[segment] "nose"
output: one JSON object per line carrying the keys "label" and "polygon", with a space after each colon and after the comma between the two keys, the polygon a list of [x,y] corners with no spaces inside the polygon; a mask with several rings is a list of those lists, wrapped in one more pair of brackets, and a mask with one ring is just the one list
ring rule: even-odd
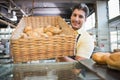
{"label": "nose", "polygon": [[77,17],[76,15],[75,20],[78,21],[79,19],[78,15]]}

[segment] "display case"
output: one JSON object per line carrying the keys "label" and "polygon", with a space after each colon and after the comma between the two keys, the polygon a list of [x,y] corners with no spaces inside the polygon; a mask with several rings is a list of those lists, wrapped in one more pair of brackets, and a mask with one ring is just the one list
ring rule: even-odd
{"label": "display case", "polygon": [[82,60],[78,62],[77,61],[75,62],[54,62],[40,63],[38,64],[34,63],[30,64],[29,63],[25,64],[27,63],[21,64],[1,64],[0,67],[1,68],[0,71],[0,80],[119,80],[120,78],[119,73],[120,75],[120,71],[110,69],[105,65],[99,65],[95,63],[95,62],[90,59],[85,59],[87,60]]}

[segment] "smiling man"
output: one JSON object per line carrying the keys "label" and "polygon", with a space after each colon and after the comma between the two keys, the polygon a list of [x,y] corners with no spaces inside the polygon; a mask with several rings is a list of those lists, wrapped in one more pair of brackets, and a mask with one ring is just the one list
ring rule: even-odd
{"label": "smiling man", "polygon": [[80,4],[79,4],[75,6],[74,7],[72,11],[71,18],[71,28],[73,28],[76,32],[77,30],[78,36],[76,41],[76,47],[75,56],[69,57],[67,56],[58,58],[58,61],[63,62],[63,61],[67,62],[68,60],[68,62],[78,60],[89,59],[91,57],[94,47],[94,40],[93,40],[91,35],[86,31],[84,29],[84,24],[86,21],[87,17],[89,13],[89,10],[86,4],[82,3]]}

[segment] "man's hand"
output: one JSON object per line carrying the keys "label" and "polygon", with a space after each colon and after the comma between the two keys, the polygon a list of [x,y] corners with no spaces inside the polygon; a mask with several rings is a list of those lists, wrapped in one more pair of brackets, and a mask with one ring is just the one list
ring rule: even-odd
{"label": "man's hand", "polygon": [[85,58],[78,56],[77,57],[76,55],[75,60],[79,60],[77,61],[81,60],[85,59]]}

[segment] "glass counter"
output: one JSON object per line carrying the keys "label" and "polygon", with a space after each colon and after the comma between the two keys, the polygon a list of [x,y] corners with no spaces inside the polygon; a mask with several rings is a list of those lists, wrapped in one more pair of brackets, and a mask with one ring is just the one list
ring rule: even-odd
{"label": "glass counter", "polygon": [[29,63],[25,64],[27,63],[21,64],[1,64],[0,67],[0,80],[101,80],[101,78],[90,71],[86,68],[84,68],[84,66],[79,64],[78,62],[46,62],[42,63]]}
{"label": "glass counter", "polygon": [[12,64],[0,64],[0,80],[120,80],[120,71],[119,71],[108,69],[106,65],[99,65],[92,61],[93,60],[87,59],[89,60],[85,60],[77,62],[78,61],[74,62],[62,62],[46,61],[48,62],[44,61],[43,63],[43,61],[39,63],[28,63],[16,64],[10,63]]}

